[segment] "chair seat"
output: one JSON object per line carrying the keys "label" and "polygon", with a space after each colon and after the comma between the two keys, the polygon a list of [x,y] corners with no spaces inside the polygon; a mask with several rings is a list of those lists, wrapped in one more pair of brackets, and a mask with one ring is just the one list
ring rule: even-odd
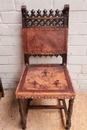
{"label": "chair seat", "polygon": [[60,99],[69,98],[67,99],[75,98],[75,92],[72,84],[71,81],[70,77],[68,73],[67,67],[57,64],[53,65],[54,64],[36,65],[32,65],[34,64],[27,66],[25,66],[25,67],[22,74],[21,78],[16,90],[16,98],[35,98],[33,99],[42,98],[62,98]]}

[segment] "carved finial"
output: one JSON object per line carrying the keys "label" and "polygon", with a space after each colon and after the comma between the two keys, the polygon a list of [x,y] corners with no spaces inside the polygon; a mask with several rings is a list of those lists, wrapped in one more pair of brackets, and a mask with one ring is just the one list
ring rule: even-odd
{"label": "carved finial", "polygon": [[53,16],[53,10],[52,9],[48,12],[50,12],[49,16]]}
{"label": "carved finial", "polygon": [[26,12],[27,8],[26,5],[22,5],[21,8],[22,13]]}
{"label": "carved finial", "polygon": [[37,16],[41,16],[41,11],[42,10],[38,9],[37,14]]}
{"label": "carved finial", "polygon": [[43,16],[47,16],[47,11],[48,10],[44,9],[43,14]]}
{"label": "carved finial", "polygon": [[35,16],[35,12],[33,8],[31,11],[31,17],[34,16]]}
{"label": "carved finial", "polygon": [[57,8],[55,11],[55,16],[58,16],[59,10]]}
{"label": "carved finial", "polygon": [[70,13],[69,12],[69,5],[67,4],[65,5],[64,6],[63,13],[66,14]]}
{"label": "carved finial", "polygon": [[66,4],[64,5],[64,9],[65,9],[69,10],[69,6],[70,5]]}

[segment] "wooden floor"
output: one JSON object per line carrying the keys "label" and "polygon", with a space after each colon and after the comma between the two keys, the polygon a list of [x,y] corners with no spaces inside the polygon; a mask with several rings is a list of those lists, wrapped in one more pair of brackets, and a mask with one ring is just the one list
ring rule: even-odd
{"label": "wooden floor", "polygon": [[[5,97],[1,99],[0,104],[0,130],[22,130],[21,128],[20,121],[20,117],[18,109],[18,105],[14,94],[15,90],[5,90]],[[25,130],[65,130],[62,124],[60,116],[59,110],[45,110],[47,109],[41,110],[41,109],[39,110],[30,110],[28,114],[27,125],[27,129]],[[72,126],[70,130],[87,130],[87,93],[77,93],[76,99],[74,105],[74,109],[72,119]],[[44,99],[45,100],[36,100],[31,103],[35,104],[57,104],[57,100],[53,99],[48,100]]]}

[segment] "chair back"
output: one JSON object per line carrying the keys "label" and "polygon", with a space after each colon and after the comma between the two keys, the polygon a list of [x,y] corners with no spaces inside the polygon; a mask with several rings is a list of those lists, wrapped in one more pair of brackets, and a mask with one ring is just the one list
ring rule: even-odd
{"label": "chair back", "polygon": [[63,63],[64,61],[66,65],[67,57],[67,46],[68,32],[68,28],[69,10],[69,5],[65,5],[63,10],[52,10],[52,9],[48,11],[46,10],[40,11],[42,10],[33,11],[35,10],[27,11],[26,5],[21,7],[22,17],[22,28],[23,40],[24,52],[25,58],[25,62],[28,61],[27,58],[29,56],[56,56],[61,55],[63,59]]}

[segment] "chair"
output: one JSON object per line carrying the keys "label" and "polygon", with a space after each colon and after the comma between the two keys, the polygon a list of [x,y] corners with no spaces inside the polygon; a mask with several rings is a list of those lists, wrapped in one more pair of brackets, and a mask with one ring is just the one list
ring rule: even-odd
{"label": "chair", "polygon": [[3,98],[4,96],[4,92],[1,79],[0,77],[0,100],[2,96]]}
{"label": "chair", "polygon": [[[67,51],[68,27],[69,9],[69,5],[64,5],[64,9],[62,11],[58,10],[58,9],[54,11],[51,9],[50,11],[44,10],[43,11],[37,10],[36,12],[32,10],[28,12],[25,5],[24,4],[21,8],[22,16],[22,28],[23,40],[24,54],[25,66],[22,73],[20,80],[15,93],[19,106],[19,110],[21,117],[22,129],[26,129],[26,121],[27,117],[28,109],[60,109],[61,114],[62,114],[62,110],[64,110],[66,118],[66,124],[65,129],[69,130],[71,126],[71,117],[73,108],[73,104],[75,97],[75,91],[73,87],[69,73],[67,69]],[[62,58],[62,63],[60,64],[29,64],[29,60],[31,56],[40,56],[38,57],[47,56],[59,56],[59,54]],[[35,99],[58,99],[59,105],[31,105],[30,102]],[[66,103],[66,99],[68,99],[68,109]],[[25,108],[25,102],[27,102]]]}

